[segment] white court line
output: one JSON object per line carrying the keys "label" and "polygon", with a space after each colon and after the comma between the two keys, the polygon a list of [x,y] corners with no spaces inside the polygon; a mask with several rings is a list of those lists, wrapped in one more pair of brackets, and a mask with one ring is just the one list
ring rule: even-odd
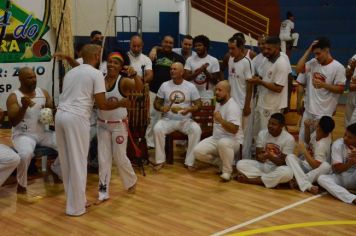
{"label": "white court line", "polygon": [[286,206],[284,207],[258,217],[245,222],[216,233],[215,233],[210,236],[220,236],[230,232],[241,228],[256,222],[269,217],[297,206],[301,205],[305,203],[313,200],[322,196],[326,194],[326,192],[325,192],[305,199]]}

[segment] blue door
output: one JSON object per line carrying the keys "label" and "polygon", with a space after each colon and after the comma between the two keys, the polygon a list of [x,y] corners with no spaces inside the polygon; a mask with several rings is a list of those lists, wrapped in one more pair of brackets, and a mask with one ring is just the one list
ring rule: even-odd
{"label": "blue door", "polygon": [[174,47],[178,47],[179,45],[180,40],[179,35],[179,12],[160,12],[159,19],[159,27],[161,39],[166,35],[171,35],[174,39]]}

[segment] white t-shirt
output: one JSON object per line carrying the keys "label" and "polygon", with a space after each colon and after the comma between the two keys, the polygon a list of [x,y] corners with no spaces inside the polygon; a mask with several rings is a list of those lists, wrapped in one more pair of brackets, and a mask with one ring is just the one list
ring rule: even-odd
{"label": "white t-shirt", "polygon": [[[188,70],[194,73],[195,70],[199,68],[206,63],[209,63],[209,67],[208,65],[207,70],[209,73],[215,73],[220,71],[220,68],[218,60],[216,58],[209,55],[203,58],[201,58],[197,55],[193,56],[191,56],[187,59],[185,64],[184,69]],[[192,81],[196,86],[199,91],[200,92],[206,90],[206,77],[204,73],[201,73]],[[213,85],[210,81],[209,84],[209,90],[213,90]]]}
{"label": "white t-shirt", "polygon": [[229,57],[228,67],[229,75],[228,80],[230,84],[231,88],[231,96],[239,105],[241,109],[243,109],[245,104],[246,92],[247,83],[246,80],[251,79],[253,74],[253,70],[251,62],[247,57],[245,57],[240,60],[236,62],[235,62],[233,57]]}
{"label": "white t-shirt", "polygon": [[[183,80],[183,82],[178,85],[173,82],[173,80],[171,80],[163,83],[159,89],[157,93],[157,97],[164,99],[164,105],[166,106],[186,108],[192,106],[192,102],[200,99],[199,93],[196,87],[191,83],[187,81]],[[174,120],[181,120],[186,119],[191,117],[191,112],[184,116],[180,113],[176,114],[171,111],[163,114],[163,117]]]}
{"label": "white t-shirt", "polygon": [[152,61],[145,55],[141,53],[140,55],[136,57],[132,53],[128,52],[127,55],[128,55],[130,59],[130,63],[133,68],[134,68],[137,73],[138,76],[142,77],[142,66],[144,66],[144,70],[152,70]]}
{"label": "white t-shirt", "polygon": [[310,113],[315,115],[324,116],[332,116],[336,108],[340,94],[333,93],[323,88],[319,89],[316,89],[313,84],[312,81],[317,79],[333,85],[345,85],[346,78],[345,75],[345,69],[342,64],[335,60],[328,64],[324,66],[318,63],[318,61],[314,58],[305,64],[305,75],[304,80],[302,76],[298,79],[299,83],[306,85],[305,109]]}
{"label": "white t-shirt", "polygon": [[262,53],[259,53],[257,56],[252,59],[253,70],[255,74],[260,75],[261,77],[262,71],[262,67],[261,67],[263,63],[265,58]]}
{"label": "white t-shirt", "polygon": [[[259,148],[263,148],[267,151],[272,152],[277,156],[281,155],[282,153],[287,155],[288,154],[293,154],[295,145],[295,141],[293,136],[289,133],[283,129],[280,135],[276,137],[274,137],[268,132],[268,128],[259,132],[256,142],[256,147]],[[270,160],[266,161],[271,164],[274,164]]]}
{"label": "white t-shirt", "polygon": [[[102,61],[100,65],[99,66],[99,70],[103,73],[104,77],[107,73],[107,61]],[[83,58],[77,58],[76,61],[81,65],[84,63]]]}
{"label": "white t-shirt", "polygon": [[103,73],[88,64],[83,64],[70,70],[65,76],[63,82],[63,91],[59,97],[59,102],[58,109],[66,111],[76,115],[80,116],[89,121],[93,107],[94,103],[94,95],[100,93],[106,92],[104,78]]}
{"label": "white t-shirt", "polygon": [[259,87],[259,96],[257,106],[263,109],[274,110],[282,109],[288,107],[288,77],[290,65],[283,56],[279,56],[274,63],[266,59],[261,66],[261,70],[262,74],[261,74],[263,81],[276,84],[284,87],[280,93],[274,92],[268,89],[261,85],[257,87]]}
{"label": "white t-shirt", "polygon": [[310,142],[308,146],[308,149],[311,153],[314,159],[320,162],[330,162],[330,156],[332,139],[330,134],[328,137],[320,139],[319,141],[316,141],[316,133],[315,131],[311,134],[310,138]]}
{"label": "white t-shirt", "polygon": [[294,28],[294,22],[289,19],[284,20],[281,24],[280,31],[280,35],[288,35],[288,37],[291,33],[291,32]]}
{"label": "white t-shirt", "polygon": [[220,103],[216,103],[215,112],[219,111],[223,119],[234,124],[239,126],[238,132],[235,134],[230,133],[225,130],[220,123],[216,123],[214,120],[213,131],[213,137],[217,139],[226,138],[230,138],[236,140],[238,143],[243,144],[243,130],[241,127],[241,123],[242,111],[238,104],[235,102],[233,98],[230,98],[225,104],[221,106]]}
{"label": "white t-shirt", "polygon": [[[182,53],[182,48],[173,48],[172,51],[182,56],[183,58],[184,56]],[[193,56],[197,55],[195,51],[192,51],[191,56]]]}
{"label": "white t-shirt", "polygon": [[[346,145],[345,144],[343,138],[341,138],[337,140],[332,144],[331,159],[333,160],[331,161],[333,165],[336,164],[342,163],[346,163],[349,155],[351,153],[351,149]],[[345,172],[352,173],[356,171],[356,166],[354,166],[350,168]]]}

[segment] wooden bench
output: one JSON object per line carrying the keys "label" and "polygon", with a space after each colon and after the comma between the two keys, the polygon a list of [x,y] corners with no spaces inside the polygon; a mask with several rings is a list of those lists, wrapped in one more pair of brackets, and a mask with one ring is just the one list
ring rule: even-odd
{"label": "wooden bench", "polygon": [[[192,119],[200,125],[202,132],[201,136],[201,140],[211,136],[212,135],[213,127],[213,116],[215,108],[215,106],[202,106],[200,110],[192,114]],[[165,143],[165,147],[166,161],[169,165],[174,163],[174,140],[188,140],[188,136],[178,131],[174,131],[166,136]]]}

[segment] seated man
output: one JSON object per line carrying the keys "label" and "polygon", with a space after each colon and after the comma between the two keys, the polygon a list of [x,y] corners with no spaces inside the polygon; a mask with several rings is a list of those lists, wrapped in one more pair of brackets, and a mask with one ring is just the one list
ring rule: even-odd
{"label": "seated man", "polygon": [[257,160],[241,160],[237,162],[237,168],[238,172],[237,181],[245,183],[263,185],[268,188],[275,188],[278,184],[289,182],[293,177],[293,172],[286,164],[285,159],[288,154],[292,154],[294,149],[295,143],[294,137],[285,130],[284,131],[285,121],[284,116],[280,113],[274,113],[269,120],[268,125],[268,129],[260,131],[256,143],[256,154]]}
{"label": "seated man", "polygon": [[334,173],[327,175],[323,175],[318,178],[318,184],[325,189],[332,195],[337,198],[346,203],[352,204],[356,204],[356,195],[349,192],[347,189],[356,189],[356,122],[347,127],[345,132],[344,137],[337,140],[333,143],[331,153],[331,162]]}
{"label": "seated man", "polygon": [[[45,125],[39,122],[39,116],[40,110],[44,107],[52,107],[52,101],[47,91],[36,86],[37,82],[36,75],[32,69],[28,67],[22,67],[19,71],[20,88],[10,94],[7,100],[7,108],[9,120],[12,126],[12,142],[21,159],[17,169],[17,175],[18,185],[17,189],[18,193],[25,193],[27,185],[27,173],[29,165],[34,154],[35,146],[39,145],[57,149],[55,137],[55,133],[50,131],[45,131]],[[55,173],[60,176],[59,162],[57,158],[51,168]]]}
{"label": "seated man", "polygon": [[189,170],[193,169],[194,161],[192,150],[197,145],[200,140],[201,133],[201,129],[199,125],[191,119],[191,113],[200,109],[201,103],[199,93],[195,85],[183,79],[184,68],[182,64],[178,62],[171,64],[170,74],[172,79],[163,83],[159,89],[154,102],[154,109],[163,113],[162,118],[158,121],[154,127],[154,136],[156,149],[155,158],[156,163],[155,170],[160,170],[163,166],[166,158],[165,153],[165,135],[177,130],[188,135],[188,148],[185,161],[185,164]]}
{"label": "seated man", "polygon": [[[15,152],[9,147],[3,144],[0,144],[0,188],[3,183],[4,183],[20,162],[20,158],[16,152]],[[2,109],[0,107],[0,124],[1,126],[4,117],[4,113]]]}
{"label": "seated man", "polygon": [[214,114],[213,135],[210,137],[203,140],[195,147],[193,152],[195,157],[200,161],[209,162],[213,161],[213,158],[217,156],[222,160],[222,174],[219,176],[225,181],[229,181],[233,170],[232,167],[234,159],[234,154],[238,152],[240,146],[243,142],[243,135],[241,127],[241,121],[242,113],[240,107],[230,95],[231,88],[229,83],[225,80],[218,83],[215,89],[215,94],[217,103]]}
{"label": "seated man", "polygon": [[[301,159],[297,158],[294,154],[287,155],[286,160],[287,165],[292,169],[294,176],[301,191],[308,191],[314,194],[318,194],[318,187],[313,185],[317,180],[320,175],[328,174],[331,170],[329,162],[330,158],[330,149],[332,141],[331,134],[335,126],[335,124],[332,118],[328,116],[323,116],[318,122],[316,129],[312,134],[310,134],[311,130],[314,130],[313,125],[313,120],[305,120],[305,140],[308,145],[308,148],[305,147],[304,142],[300,142],[299,147],[302,154]],[[294,187],[295,180],[291,180],[291,186]]]}

